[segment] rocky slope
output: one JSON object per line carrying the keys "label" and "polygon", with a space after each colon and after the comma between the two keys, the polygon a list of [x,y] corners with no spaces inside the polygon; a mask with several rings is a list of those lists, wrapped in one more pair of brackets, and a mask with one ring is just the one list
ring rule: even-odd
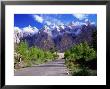
{"label": "rocky slope", "polygon": [[[45,27],[39,30],[35,30],[36,28],[35,27],[33,28],[30,26],[29,25],[30,31],[27,31],[25,28],[25,31],[23,30],[24,31],[18,30],[16,27],[15,31],[14,35],[15,35],[14,37],[15,43],[18,43],[22,41],[26,41],[29,45],[30,47],[32,46],[36,46],[45,50],[56,50],[60,52],[63,52],[74,45],[84,41],[86,41],[91,44],[92,40],[92,36],[93,32],[94,31],[96,30],[96,26],[89,23],[90,24],[84,24],[79,26],[79,25],[70,24],[68,25],[64,25],[54,26],[56,25],[50,26],[43,26]],[[32,31],[36,31],[37,32],[34,32]]]}

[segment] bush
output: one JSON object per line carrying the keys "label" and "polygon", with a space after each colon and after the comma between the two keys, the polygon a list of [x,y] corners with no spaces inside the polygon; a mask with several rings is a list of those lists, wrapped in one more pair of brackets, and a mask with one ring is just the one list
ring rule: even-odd
{"label": "bush", "polygon": [[70,49],[66,51],[64,55],[65,59],[65,63],[66,65],[70,70],[72,75],[79,76],[95,75],[96,75],[96,71],[95,72],[92,70],[96,70],[97,67],[97,63],[96,52],[93,48],[88,45],[87,42],[82,42],[84,43],[81,43],[77,45],[76,45]]}
{"label": "bush", "polygon": [[87,67],[75,67],[73,71],[72,69],[72,75],[77,76],[86,76],[90,75],[90,72],[89,72]]}
{"label": "bush", "polygon": [[92,35],[93,40],[92,41],[92,45],[95,51],[96,50],[97,52],[97,30],[95,30]]}
{"label": "bush", "polygon": [[22,59],[25,60],[29,60],[29,56],[28,53],[29,55],[28,46],[26,42],[21,42],[15,49],[15,50],[18,54],[22,55]]}
{"label": "bush", "polygon": [[72,70],[71,69],[71,74],[74,76],[96,76],[97,75],[97,71],[95,70],[89,69],[89,68],[84,66],[82,67],[78,65],[79,66],[74,66]]}
{"label": "bush", "polygon": [[[33,47],[29,47],[27,43],[26,42],[22,42],[16,46],[15,49],[15,53],[19,54],[20,55],[23,62],[24,62],[25,66],[31,66],[33,64],[40,64],[48,61],[53,60],[57,57],[57,55],[51,52],[42,50],[42,49],[32,46]],[[15,54],[14,59],[15,57],[15,62],[19,62],[16,60],[20,60],[19,59]]]}
{"label": "bush", "polygon": [[88,42],[83,42],[85,43],[81,43],[77,45],[76,45],[69,50],[65,52],[64,56],[66,57],[64,58],[70,59],[74,61],[85,59],[83,60],[88,61],[96,58],[96,52],[93,48],[89,48],[91,47],[86,43]]}

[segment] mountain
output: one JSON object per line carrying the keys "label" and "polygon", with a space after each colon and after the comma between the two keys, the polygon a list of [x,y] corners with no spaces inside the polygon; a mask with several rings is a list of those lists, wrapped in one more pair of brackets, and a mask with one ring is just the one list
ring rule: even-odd
{"label": "mountain", "polygon": [[15,27],[14,30],[14,43],[18,43],[16,44],[20,43],[20,40],[23,36],[22,30],[17,27]]}
{"label": "mountain", "polygon": [[[18,33],[15,33],[15,38],[17,39],[16,43],[19,43],[21,41],[25,41],[29,44],[30,48],[32,46],[36,46],[45,50],[51,50],[55,49],[60,52],[64,52],[66,50],[72,47],[73,45],[78,44],[81,42],[86,41],[90,44],[91,44],[92,40],[92,35],[94,30],[96,30],[96,26],[89,23],[80,25],[75,24],[71,23],[68,25],[58,25],[60,26],[52,25],[48,25],[50,26],[45,25],[41,30],[39,30],[36,28],[34,27],[33,29],[30,25],[28,28],[24,28],[22,31],[17,28],[18,31],[14,31]],[[33,30],[37,29],[37,31],[36,32]]]}
{"label": "mountain", "polygon": [[54,43],[51,37],[51,35],[50,37],[47,33],[43,32],[41,32],[39,33],[34,35],[33,38],[34,40],[33,45],[34,45],[45,50],[49,50],[54,48]]}
{"label": "mountain", "polygon": [[56,46],[58,51],[62,52],[66,50],[71,47],[74,43],[73,42],[75,35],[74,34],[66,33],[62,34],[64,35],[60,35],[55,38],[54,37],[54,42]]}
{"label": "mountain", "polygon": [[25,27],[21,29],[22,28],[14,27],[14,43],[19,43],[20,42],[22,38],[30,36],[34,36],[32,35],[38,33],[38,29],[35,27],[31,27],[30,25],[27,27]]}

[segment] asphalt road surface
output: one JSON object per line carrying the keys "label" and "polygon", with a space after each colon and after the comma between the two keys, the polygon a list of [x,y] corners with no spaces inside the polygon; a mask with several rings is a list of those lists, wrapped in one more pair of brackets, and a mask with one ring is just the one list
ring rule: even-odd
{"label": "asphalt road surface", "polygon": [[14,71],[14,75],[17,76],[70,76],[68,70],[65,65],[64,63],[64,59],[58,59],[50,62],[44,63],[46,64],[35,65],[31,67],[24,68]]}

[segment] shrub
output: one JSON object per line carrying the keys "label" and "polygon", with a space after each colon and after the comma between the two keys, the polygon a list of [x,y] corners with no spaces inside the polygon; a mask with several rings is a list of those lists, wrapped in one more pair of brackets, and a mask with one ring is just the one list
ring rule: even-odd
{"label": "shrub", "polygon": [[74,61],[85,59],[83,60],[88,61],[96,58],[96,52],[93,48],[89,48],[91,47],[86,43],[88,42],[83,42],[85,43],[81,43],[77,45],[76,45],[70,49],[71,50],[66,51],[64,56],[66,57],[64,58],[70,59]]}
{"label": "shrub", "polygon": [[92,35],[93,41],[92,39],[92,44],[93,48],[97,51],[97,30],[95,30]]}
{"label": "shrub", "polygon": [[87,67],[83,66],[83,67],[79,65],[74,66],[76,65],[74,65],[71,71],[71,74],[74,76],[96,76],[97,75],[97,71],[95,70],[90,69]]}
{"label": "shrub", "polygon": [[77,76],[86,76],[90,75],[90,72],[89,72],[87,67],[75,67],[72,71],[72,75]]}
{"label": "shrub", "polygon": [[65,63],[66,65],[70,70],[72,75],[77,76],[83,76],[92,75],[96,75],[96,70],[95,72],[93,71],[95,68],[95,71],[97,67],[97,63],[96,52],[93,48],[89,46],[87,42],[82,42],[84,43],[81,43],[77,45],[76,45],[70,49],[66,51],[64,55],[65,59]]}
{"label": "shrub", "polygon": [[[24,61],[25,66],[31,66],[33,64],[40,64],[54,59],[58,56],[57,55],[49,51],[45,51],[41,49],[34,46],[30,47],[28,45],[26,42],[22,42],[16,46],[15,49],[15,53],[18,53],[21,57],[22,61]],[[20,59],[15,55],[14,54],[15,62],[19,62],[18,61],[16,61]]]}

